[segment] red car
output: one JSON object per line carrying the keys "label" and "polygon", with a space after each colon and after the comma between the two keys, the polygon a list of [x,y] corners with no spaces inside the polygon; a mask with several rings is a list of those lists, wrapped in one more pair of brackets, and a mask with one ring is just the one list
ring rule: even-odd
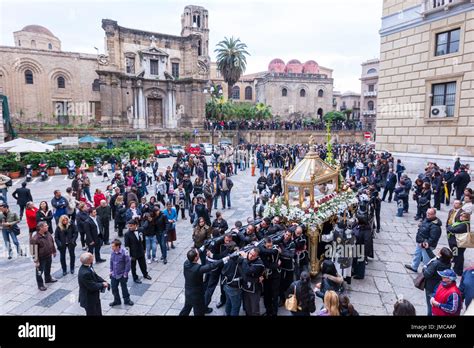
{"label": "red car", "polygon": [[158,157],[170,157],[171,154],[169,150],[162,144],[156,144],[155,147],[155,156]]}
{"label": "red car", "polygon": [[196,156],[201,154],[201,146],[200,148],[199,144],[188,144],[185,149],[186,154],[192,155],[196,155]]}

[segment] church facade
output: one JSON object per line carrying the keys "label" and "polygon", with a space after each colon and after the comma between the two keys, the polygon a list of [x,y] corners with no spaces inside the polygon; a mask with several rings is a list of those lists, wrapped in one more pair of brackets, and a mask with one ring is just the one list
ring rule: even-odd
{"label": "church facade", "polygon": [[172,129],[180,127],[194,127],[203,124],[206,96],[203,92],[208,83],[210,71],[208,11],[201,6],[186,6],[181,18],[181,34],[177,36],[121,27],[115,20],[105,19],[101,23],[105,34],[106,55],[93,55],[61,51],[61,42],[46,28],[39,26],[28,26],[15,34],[15,47],[0,46],[0,88],[10,101],[11,114],[14,120],[21,123],[78,124],[95,123],[105,127],[128,127],[136,129]]}

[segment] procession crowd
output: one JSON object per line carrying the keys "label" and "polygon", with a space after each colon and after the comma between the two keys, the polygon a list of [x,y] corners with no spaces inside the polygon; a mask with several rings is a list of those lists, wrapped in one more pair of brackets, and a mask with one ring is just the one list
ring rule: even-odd
{"label": "procession crowd", "polygon": [[[14,244],[18,255],[25,255],[17,239],[19,232],[18,224],[25,214],[38,288],[44,292],[45,284],[57,281],[50,275],[53,258],[59,251],[62,274],[75,273],[76,246],[79,242],[84,252],[79,258],[82,265],[78,273],[81,305],[88,315],[101,315],[100,292],[112,288],[114,299],[110,306],[122,304],[133,305],[127,286],[130,271],[134,282],[142,283],[137,271],[137,263],[144,279],[151,280],[146,266],[157,261],[165,264],[177,238],[176,224],[179,219],[189,220],[194,246],[188,253],[183,269],[185,281],[185,303],[180,315],[202,315],[212,312],[210,304],[217,285],[222,290],[218,308],[225,306],[226,315],[239,316],[241,306],[247,315],[261,315],[260,300],[263,295],[264,315],[275,316],[283,305],[294,315],[306,316],[317,311],[321,316],[358,315],[345,291],[353,279],[364,279],[366,266],[374,257],[374,238],[381,229],[380,213],[382,201],[397,202],[397,217],[408,212],[411,200],[417,205],[416,220],[420,220],[413,261],[405,267],[416,273],[424,263],[416,286],[425,289],[428,315],[460,315],[463,301],[468,308],[474,294],[474,268],[464,266],[464,243],[459,237],[470,231],[470,218],[472,211],[472,191],[468,186],[470,181],[469,168],[457,160],[452,171],[448,168],[442,169],[432,162],[413,182],[401,161],[397,161],[388,153],[377,153],[370,145],[350,144],[334,144],[329,155],[325,145],[316,145],[315,149],[323,160],[330,155],[339,162],[344,184],[358,195],[359,207],[349,219],[339,217],[335,226],[327,225],[323,228],[322,244],[360,245],[364,254],[362,258],[351,255],[337,255],[325,259],[321,266],[321,280],[313,287],[309,271],[308,239],[305,225],[285,224],[285,216],[264,217],[264,211],[270,200],[283,195],[283,178],[310,150],[308,145],[266,145],[248,144],[218,149],[208,164],[206,157],[179,154],[174,164],[165,168],[159,167],[157,158],[123,160],[110,157],[111,179],[105,190],[91,188],[91,181],[84,169],[76,176],[65,191],[55,190],[51,201],[35,203],[26,183],[12,193],[20,209],[19,215],[11,211],[7,203],[8,177],[0,175],[0,190],[4,195],[2,231],[4,240],[11,260]],[[224,209],[232,209],[233,175],[247,175],[246,168],[255,179],[256,199],[252,202],[254,215],[245,222],[238,221],[231,227],[224,218]],[[414,306],[406,299],[395,303],[394,315],[415,315]],[[110,284],[94,271],[93,263],[110,262]],[[456,196],[447,221],[442,223],[435,215],[443,203],[450,207],[452,193]],[[435,254],[443,225],[446,229],[449,248],[442,248]],[[102,245],[112,245],[109,261],[101,253]],[[323,300],[322,308],[316,309],[315,296]]]}

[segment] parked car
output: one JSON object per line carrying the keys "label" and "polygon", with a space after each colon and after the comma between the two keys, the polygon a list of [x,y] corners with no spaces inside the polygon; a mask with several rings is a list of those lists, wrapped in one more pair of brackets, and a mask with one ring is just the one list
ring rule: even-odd
{"label": "parked car", "polygon": [[183,146],[179,145],[172,145],[169,147],[170,153],[170,155],[173,157],[177,157],[179,153],[185,154],[185,150]]}
{"label": "parked car", "polygon": [[198,145],[201,147],[201,154],[206,155],[211,155],[213,150],[213,145],[209,143],[202,143]]}
{"label": "parked car", "polygon": [[158,157],[170,157],[171,154],[169,150],[162,144],[156,144],[155,147],[155,156]]}
{"label": "parked car", "polygon": [[196,144],[190,143],[192,144],[188,144],[185,150],[186,154],[193,155],[200,155],[201,153],[201,149],[199,145],[200,144]]}

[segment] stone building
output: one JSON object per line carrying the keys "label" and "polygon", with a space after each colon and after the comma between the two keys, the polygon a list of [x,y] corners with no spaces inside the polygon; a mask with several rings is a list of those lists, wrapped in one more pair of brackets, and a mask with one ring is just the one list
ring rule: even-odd
{"label": "stone building", "polygon": [[372,131],[376,129],[377,107],[378,76],[379,64],[379,59],[373,59],[362,63],[361,88],[361,119],[364,129]]}
{"label": "stone building", "polygon": [[454,156],[460,156],[466,162],[474,162],[474,3],[470,0],[384,0],[382,24],[377,116],[377,149],[389,151],[418,168],[430,160],[443,164],[452,164]]}
{"label": "stone building", "polygon": [[333,87],[334,81],[332,77],[332,70],[318,65],[315,61],[309,61],[303,64],[299,61],[295,59],[291,60],[286,64],[280,59],[275,59],[270,62],[267,72],[259,75],[256,79],[256,101],[264,103],[271,106],[273,113],[283,119],[294,118],[322,118],[325,114],[333,109]]}
{"label": "stone building", "polygon": [[340,98],[341,104],[338,111],[347,112],[351,111],[347,118],[354,121],[360,121],[361,94],[357,92],[347,91],[342,94]]}
{"label": "stone building", "polygon": [[0,46],[0,89],[9,99],[10,113],[15,123],[79,124],[88,122],[95,117],[100,117],[100,94],[97,88],[98,76],[96,72],[98,65],[96,55],[60,51],[62,42],[47,29],[38,25],[30,25],[14,33],[15,47]]}
{"label": "stone building", "polygon": [[203,123],[206,96],[203,92],[208,82],[210,71],[208,11],[201,6],[186,6],[181,18],[181,34],[177,36],[120,27],[116,21],[105,19],[101,22],[105,33],[106,55],[94,55],[61,51],[61,41],[46,28],[36,25],[30,25],[14,33],[15,47],[0,46],[0,88],[9,99],[12,118],[20,123],[81,124],[95,122],[107,127],[126,127],[155,129],[183,127],[195,127]]}

